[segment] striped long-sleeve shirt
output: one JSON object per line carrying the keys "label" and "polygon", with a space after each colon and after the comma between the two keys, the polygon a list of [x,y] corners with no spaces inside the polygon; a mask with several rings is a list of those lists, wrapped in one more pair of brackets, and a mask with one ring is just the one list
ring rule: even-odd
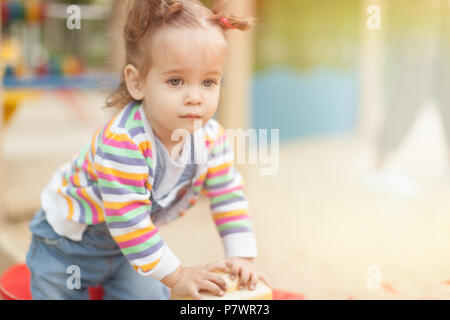
{"label": "striped long-sleeve shirt", "polygon": [[112,236],[129,262],[140,274],[160,279],[171,273],[179,266],[180,262],[161,237],[158,227],[163,224],[179,217],[196,202],[198,196],[202,193],[210,198],[212,216],[223,243],[226,256],[254,257],[258,254],[249,216],[248,202],[244,194],[242,178],[233,165],[234,157],[224,130],[216,120],[212,119],[195,133],[197,159],[204,159],[198,165],[189,189],[180,201],[175,204],[157,226],[151,220],[152,205],[150,194],[153,186],[155,169],[157,165],[155,138],[151,127],[145,116],[142,106],[138,103],[131,103],[104,127],[99,129],[88,144],[71,162],[64,165],[55,174],[41,196],[42,206],[47,215],[47,219],[56,232],[75,241],[80,241],[87,225],[105,222]]}

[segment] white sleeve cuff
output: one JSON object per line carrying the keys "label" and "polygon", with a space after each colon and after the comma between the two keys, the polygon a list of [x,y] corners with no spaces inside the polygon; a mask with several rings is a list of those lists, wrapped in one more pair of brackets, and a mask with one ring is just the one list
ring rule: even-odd
{"label": "white sleeve cuff", "polygon": [[166,276],[172,273],[177,269],[181,262],[167,245],[164,245],[163,249],[163,253],[161,259],[157,265],[153,269],[148,272],[143,272],[139,269],[139,273],[145,276],[149,276],[158,280],[162,280]]}
{"label": "white sleeve cuff", "polygon": [[256,240],[254,234],[250,232],[240,232],[238,233],[232,233],[228,235],[225,235],[222,239],[226,257],[257,257],[257,251]]}

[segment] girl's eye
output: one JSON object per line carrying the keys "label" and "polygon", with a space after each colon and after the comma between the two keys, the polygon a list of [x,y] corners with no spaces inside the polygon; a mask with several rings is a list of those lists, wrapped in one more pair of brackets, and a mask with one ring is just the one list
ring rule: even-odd
{"label": "girl's eye", "polygon": [[168,84],[169,83],[173,86],[179,86],[181,83],[182,82],[181,79],[177,78],[172,79],[168,80]]}
{"label": "girl's eye", "polygon": [[207,80],[205,80],[204,83],[206,87],[211,87],[216,84],[216,81],[215,81],[211,79]]}

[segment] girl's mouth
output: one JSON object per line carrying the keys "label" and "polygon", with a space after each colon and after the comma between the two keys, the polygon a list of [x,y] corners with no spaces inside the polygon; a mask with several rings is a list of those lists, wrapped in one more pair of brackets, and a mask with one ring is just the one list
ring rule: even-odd
{"label": "girl's mouth", "polygon": [[182,117],[180,118],[187,119],[199,119],[203,118],[199,115],[193,114],[187,114],[179,117]]}

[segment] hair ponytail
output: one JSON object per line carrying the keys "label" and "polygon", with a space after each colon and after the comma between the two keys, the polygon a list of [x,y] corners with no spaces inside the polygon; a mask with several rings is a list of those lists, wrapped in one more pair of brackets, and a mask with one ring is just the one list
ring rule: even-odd
{"label": "hair ponytail", "polygon": [[225,31],[231,29],[237,29],[243,31],[247,30],[252,27],[256,24],[256,19],[252,18],[238,17],[234,15],[226,15],[227,8],[226,7],[229,1],[230,0],[215,0],[212,5],[211,11],[213,12],[214,16],[214,21]]}

